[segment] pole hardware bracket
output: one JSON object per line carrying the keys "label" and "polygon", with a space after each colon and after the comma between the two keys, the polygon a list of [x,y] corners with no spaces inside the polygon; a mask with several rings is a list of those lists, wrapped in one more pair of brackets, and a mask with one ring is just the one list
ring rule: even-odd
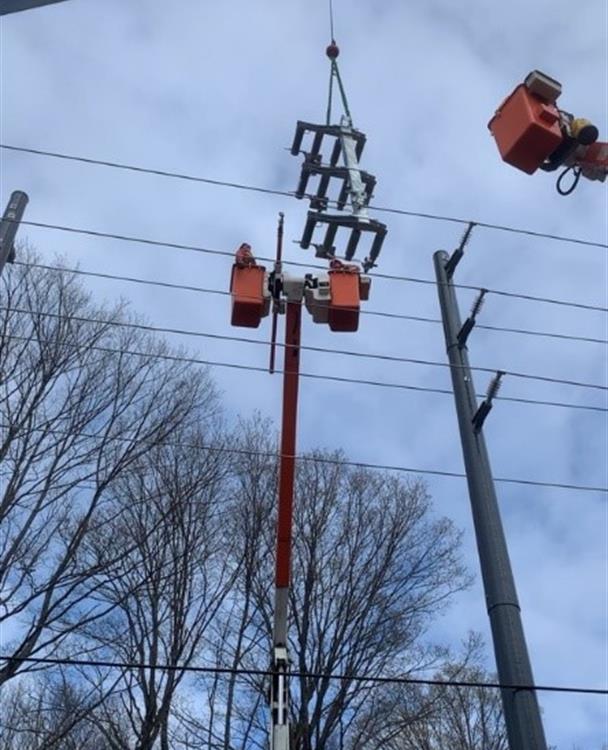
{"label": "pole hardware bracket", "polygon": [[493,400],[500,389],[502,377],[506,374],[505,371],[498,370],[488,386],[486,394],[486,398],[482,401],[472,419],[474,430],[477,434],[481,430],[485,421],[493,406]]}
{"label": "pole hardware bracket", "polygon": [[475,225],[475,222],[469,222],[458,247],[454,251],[448,260],[445,265],[445,270],[448,278],[450,281],[458,264],[463,257],[465,248],[470,238],[473,229]]}
{"label": "pole hardware bracket", "polygon": [[476,323],[476,318],[482,307],[484,300],[484,298],[488,290],[482,287],[472,307],[469,317],[466,319],[457,335],[458,346],[461,350],[465,346],[469,336]]}

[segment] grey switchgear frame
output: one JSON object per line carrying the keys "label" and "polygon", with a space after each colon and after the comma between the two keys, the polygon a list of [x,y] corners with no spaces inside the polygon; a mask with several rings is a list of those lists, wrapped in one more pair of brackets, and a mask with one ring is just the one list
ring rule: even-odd
{"label": "grey switchgear frame", "polygon": [[[342,229],[350,232],[343,257],[347,261],[353,260],[362,234],[373,234],[369,253],[362,262],[364,273],[372,268],[381,250],[387,230],[386,225],[369,217],[368,208],[376,183],[376,177],[360,169],[359,162],[366,140],[365,134],[355,129],[347,116],[343,116],[340,125],[322,125],[298,121],[293,142],[290,150],[293,155],[304,154],[299,183],[295,194],[297,198],[309,197],[311,209],[308,214],[300,245],[304,249],[314,245],[317,257],[330,258],[336,257],[335,241],[338,230]],[[321,243],[312,242],[316,227],[325,226],[325,234]],[[306,194],[310,178],[319,177],[316,192]],[[329,185],[338,183],[340,188],[333,200],[328,194]],[[333,139],[325,162],[323,158],[324,139]],[[301,148],[306,135],[313,136],[308,150]],[[325,213],[331,203],[335,204],[334,213]],[[342,213],[350,201],[352,213]],[[338,164],[341,158],[344,164]]]}

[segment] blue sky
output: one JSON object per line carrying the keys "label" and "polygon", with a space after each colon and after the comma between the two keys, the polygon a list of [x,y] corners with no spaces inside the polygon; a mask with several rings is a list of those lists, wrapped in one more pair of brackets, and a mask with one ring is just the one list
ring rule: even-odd
{"label": "blue sky", "polygon": [[[197,2],[164,3],[151,0],[74,0],[2,19],[1,25],[1,142],[288,190],[296,187],[300,162],[287,152],[298,119],[322,121],[326,107],[328,19],[324,0]],[[362,165],[378,177],[374,204],[502,224],[608,242],[607,187],[584,180],[569,199],[556,195],[553,175],[528,176],[502,164],[486,126],[497,104],[533,68],[541,69],[563,82],[562,107],[594,121],[608,135],[607,10],[604,0],[590,0],[575,7],[564,0],[486,2],[335,0],[336,36],[341,49],[340,64],[356,126],[369,135]],[[536,682],[603,687],[608,682],[606,563],[608,518],[605,495],[502,484],[498,488]],[[287,259],[314,262],[312,254],[292,243],[301,233],[307,205],[291,198],[263,195],[1,151],[2,205],[17,187],[30,193],[27,219],[230,250],[247,240],[259,255],[273,255],[277,212],[285,211]],[[361,461],[463,471],[453,402],[450,396],[303,380],[298,438],[301,448],[339,446]],[[606,414],[497,401],[485,431],[496,476],[607,486],[607,440]],[[606,250],[477,228],[456,276],[461,283],[608,306]],[[51,261],[57,253],[86,269],[228,289],[229,259],[29,229],[21,232]],[[606,384],[606,346],[475,330],[469,344],[471,364]],[[358,334],[336,334],[305,320],[303,344],[446,361],[441,326],[363,315]],[[231,334],[228,298],[99,281],[91,284],[102,298],[126,297],[153,324]],[[460,225],[378,213],[390,228],[377,270],[386,274],[433,278],[432,252],[458,245]],[[606,314],[489,295],[480,323],[608,338]],[[607,740],[608,705],[602,697],[542,696],[547,738],[561,750],[597,748]],[[447,369],[303,352],[303,371],[450,388]],[[250,414],[255,407],[279,420],[280,377],[217,368],[214,373],[231,415]],[[440,317],[434,287],[375,279],[367,309]],[[432,637],[456,644],[472,627],[490,640],[479,575],[436,626]],[[450,516],[463,530],[468,565],[477,575],[478,567],[465,481],[427,478],[437,513]],[[506,378],[501,395],[606,406],[605,392]],[[268,351],[257,345],[178,339],[204,359],[265,366]],[[462,314],[467,313],[475,292],[459,293]],[[475,373],[477,392],[485,391],[488,375]],[[266,341],[268,323],[250,335]]]}

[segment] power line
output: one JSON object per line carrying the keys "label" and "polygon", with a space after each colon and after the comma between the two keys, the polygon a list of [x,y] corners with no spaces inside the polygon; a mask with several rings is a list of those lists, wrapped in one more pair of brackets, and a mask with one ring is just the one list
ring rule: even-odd
{"label": "power line", "polygon": [[[466,478],[466,473],[436,469],[423,469],[419,468],[343,459],[332,459],[316,455],[297,454],[293,455],[281,454],[289,458],[293,458],[299,462],[308,462],[367,469],[375,471],[388,471],[411,474],[436,476],[462,479]],[[608,487],[601,487],[535,480],[531,480],[503,477],[498,477],[493,481],[501,483],[556,489],[604,493],[608,494]],[[279,459],[281,453],[239,448],[232,448],[201,443],[181,443],[163,442],[163,444],[172,447],[184,447],[211,452]],[[73,433],[41,427],[30,427],[27,431],[47,432],[54,435],[69,437]],[[119,437],[109,437],[108,441],[131,442],[129,438]],[[98,435],[79,432],[80,437],[95,439]],[[5,424],[2,429],[10,429]],[[14,434],[15,438],[19,436],[18,432]]]}
{"label": "power line", "polygon": [[[551,332],[514,328],[476,323],[475,328],[482,329],[491,331],[513,333],[514,334],[538,337],[551,338],[555,339],[608,345],[608,340],[599,338]],[[438,318],[436,323],[442,323]]]}
{"label": "power line", "polygon": [[[234,252],[212,249],[194,245],[156,240],[120,234],[77,228],[69,226],[22,220],[20,224],[29,226],[90,236],[166,248],[197,252],[219,256],[234,258]],[[486,293],[512,298],[582,309],[606,313],[608,308],[599,306],[547,297],[516,293],[502,290],[492,289],[484,287]],[[436,286],[436,281],[422,278],[377,273],[373,273],[371,278],[376,278],[394,281]],[[327,270],[325,266],[316,264],[293,261],[283,261],[283,264],[301,268]],[[479,286],[468,284],[453,284],[454,288],[465,289],[479,291]],[[275,259],[268,257],[258,257],[258,260],[273,263]]]}
{"label": "power line", "polygon": [[[138,277],[127,276],[60,266],[54,266],[32,262],[14,261],[13,264],[39,269],[118,281],[198,293],[230,296],[230,291],[156,280],[143,279]],[[535,337],[543,337],[589,343],[608,345],[608,340],[598,338],[550,332],[491,325],[476,323],[476,328],[498,332],[504,332]],[[364,309],[360,309],[361,314],[435,324],[441,324],[441,320],[437,318]]]}
{"label": "power line", "polygon": [[[243,190],[295,198],[295,191],[290,191],[267,188],[241,183],[208,178],[166,170],[149,168],[112,161],[102,160],[37,149],[4,144],[0,144],[0,148],[16,152],[48,157],[146,174],[184,180],[193,182],[239,189]],[[493,230],[520,234],[563,242],[604,249],[608,249],[608,244],[594,241],[486,222],[474,221],[477,226]],[[470,224],[472,220],[425,212],[371,205],[368,207],[376,211],[431,220],[462,224]],[[338,201],[329,201],[333,205]]]}
{"label": "power line", "polygon": [[[604,307],[600,306],[537,295],[533,295],[483,287],[484,291],[488,294],[536,302],[600,312],[604,313],[608,312],[608,307]],[[401,282],[405,282],[436,286],[438,285],[436,280],[398,275],[391,275],[379,273],[372,273],[371,277]],[[456,289],[470,290],[478,292],[483,288],[479,285],[457,283],[453,283],[451,286]]]}
{"label": "power line", "polygon": [[[217,340],[268,346],[267,341],[245,337],[176,328],[171,328],[139,323],[131,323],[102,319],[25,309],[15,307],[11,308],[0,305],[0,310],[35,316],[47,317],[77,321],[83,323],[89,323],[159,333],[212,339]],[[307,351],[360,358],[435,367],[450,368],[450,363],[418,358],[411,358],[385,354],[378,354],[306,345],[299,345],[299,349]],[[501,370],[504,374],[515,378],[524,379],[596,390],[608,391],[608,386],[541,375],[505,370]],[[475,371],[495,373],[497,368],[477,366],[469,368]],[[277,342],[277,346],[286,347],[283,343]]]}
{"label": "power line", "polygon": [[[180,355],[173,355],[96,346],[89,346],[93,350],[131,356],[151,357],[163,360],[255,372],[268,373],[268,369],[264,367],[202,359]],[[300,377],[317,380],[364,385],[401,390],[452,395],[452,390],[432,387],[355,378],[331,375],[300,372]],[[495,396],[493,400],[499,400],[516,403],[563,408],[579,409],[589,411],[607,413],[608,409],[603,407],[566,402],[554,401],[508,396]],[[4,338],[26,341],[31,340],[22,336],[7,333]],[[68,346],[77,347],[75,343],[64,343]],[[283,374],[283,370],[275,370],[275,374]],[[485,398],[484,394],[476,394],[480,398]]]}
{"label": "power line", "polygon": [[291,197],[295,197],[295,192],[272,189],[239,183],[197,176],[171,171],[149,168],[117,162],[101,160],[30,148],[16,146],[5,144],[0,144],[0,148],[11,151],[55,158],[68,161],[80,162],[91,165],[102,166],[139,173],[172,178],[199,183],[227,187],[268,194]]}
{"label": "power line", "polygon": [[[307,672],[290,670],[287,676],[314,679],[328,679],[340,681],[411,685],[467,688],[521,690],[598,695],[608,695],[608,689],[547,685],[524,685],[468,680],[447,680],[375,675],[365,675],[329,672]],[[66,666],[97,667],[114,669],[137,670],[145,669],[172,672],[187,672],[203,674],[221,674],[259,676],[272,676],[273,672],[268,669],[233,667],[183,665],[85,659],[69,659],[65,658],[12,656],[0,654],[0,660],[11,662],[46,664],[50,666]]]}

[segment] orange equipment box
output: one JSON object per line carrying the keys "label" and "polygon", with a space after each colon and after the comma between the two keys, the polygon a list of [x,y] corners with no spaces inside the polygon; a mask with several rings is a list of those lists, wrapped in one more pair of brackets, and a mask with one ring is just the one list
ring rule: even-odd
{"label": "orange equipment box", "polygon": [[358,271],[348,267],[333,269],[328,272],[330,288],[330,300],[328,312],[328,323],[331,331],[353,332],[358,330],[360,299],[360,276]]}
{"label": "orange equipment box", "polygon": [[544,161],[553,153],[563,140],[559,122],[559,111],[555,105],[541,100],[541,98],[530,92],[525,84],[520,84],[500,106],[488,126],[495,139],[501,155],[504,161],[529,174],[534,173]]}
{"label": "orange equipment box", "polygon": [[253,265],[245,266],[233,264],[230,289],[232,298],[232,307],[231,322],[233,326],[258,328],[261,318],[268,314],[270,305],[270,298],[264,289],[265,267]]}

